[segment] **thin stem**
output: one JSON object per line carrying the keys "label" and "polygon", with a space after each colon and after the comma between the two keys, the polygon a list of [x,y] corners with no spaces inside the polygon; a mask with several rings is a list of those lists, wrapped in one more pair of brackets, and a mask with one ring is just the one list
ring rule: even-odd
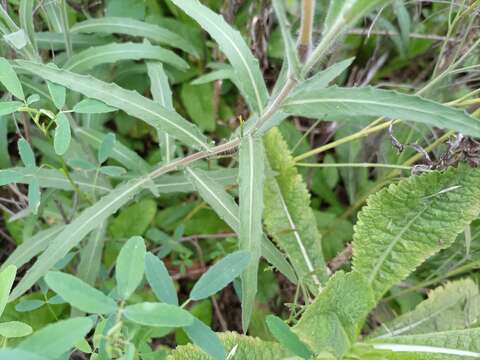
{"label": "thin stem", "polygon": [[298,51],[300,59],[303,63],[307,58],[311,49],[312,39],[313,25],[315,9],[315,0],[303,0],[302,5],[301,24],[300,33],[298,41]]}
{"label": "thin stem", "polygon": [[296,163],[295,165],[300,167],[317,168],[351,168],[349,167],[356,168],[390,168],[404,170],[411,170],[411,166],[406,166],[393,164],[371,163]]}

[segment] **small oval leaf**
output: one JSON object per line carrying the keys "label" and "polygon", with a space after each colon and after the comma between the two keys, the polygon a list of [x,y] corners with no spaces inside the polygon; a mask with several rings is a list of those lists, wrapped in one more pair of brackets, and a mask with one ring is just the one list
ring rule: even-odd
{"label": "small oval leaf", "polygon": [[32,149],[29,143],[23,138],[19,139],[17,144],[20,156],[22,161],[26,167],[36,167],[36,162],[34,154]]}
{"label": "small oval leaf", "polygon": [[161,303],[155,303],[145,302],[126,307],[123,313],[126,318],[131,321],[143,325],[157,327],[182,327],[191,325],[193,322],[193,316],[187,311],[177,306]]}
{"label": "small oval leaf", "polygon": [[147,252],[145,259],[145,272],[147,280],[157,298],[166,303],[173,305],[178,305],[178,298],[174,284],[162,260],[150,252]]}
{"label": "small oval leaf", "polygon": [[14,338],[23,337],[31,334],[33,330],[32,329],[28,324],[22,322],[16,321],[12,321],[8,322],[0,323],[0,336],[2,336],[6,338]]}
{"label": "small oval leaf", "polygon": [[117,259],[116,270],[117,289],[119,296],[123,299],[127,299],[135,290],[139,285],[143,277],[144,269],[144,262],[146,251],[145,243],[142,237],[136,236],[129,239],[122,248]]}
{"label": "small oval leaf", "polygon": [[54,147],[56,154],[60,155],[64,155],[67,151],[69,147],[71,140],[71,130],[68,118],[64,113],[60,113],[57,115],[56,122],[57,126],[55,131],[54,140]]}
{"label": "small oval leaf", "polygon": [[291,351],[295,354],[304,359],[309,359],[312,357],[312,353],[305,344],[301,342],[297,335],[279,318],[273,315],[269,315],[266,319],[266,323],[270,332],[275,338],[278,342]]}
{"label": "small oval leaf", "polygon": [[92,99],[84,99],[75,105],[73,109],[74,112],[84,114],[94,114],[107,113],[112,112],[117,110],[117,109],[107,105],[100,101]]}
{"label": "small oval leaf", "polygon": [[216,360],[225,360],[225,349],[222,343],[216,333],[211,330],[210,328],[197,318],[193,318],[193,324],[187,327],[183,327],[185,331],[192,342],[203,350]]}
{"label": "small oval leaf", "polygon": [[248,265],[251,259],[250,253],[247,251],[238,251],[228,255],[210,268],[195,284],[190,294],[190,298],[193,300],[199,300],[210,296],[221,290],[243,272],[243,271]]}
{"label": "small oval leaf", "polygon": [[9,92],[19,99],[25,100],[24,93],[20,82],[13,68],[8,61],[4,58],[0,58],[0,82],[4,85],[8,92]]}
{"label": "small oval leaf", "polygon": [[59,295],[64,300],[76,308],[87,313],[104,314],[108,314],[116,311],[117,306],[114,300],[86,283],[78,278],[72,275],[60,272],[50,272],[45,276],[45,280],[49,287]]}
{"label": "small oval leaf", "polygon": [[115,134],[111,133],[108,133],[103,139],[99,149],[98,152],[98,160],[100,164],[101,164],[107,160],[110,156],[113,150],[116,141]]}

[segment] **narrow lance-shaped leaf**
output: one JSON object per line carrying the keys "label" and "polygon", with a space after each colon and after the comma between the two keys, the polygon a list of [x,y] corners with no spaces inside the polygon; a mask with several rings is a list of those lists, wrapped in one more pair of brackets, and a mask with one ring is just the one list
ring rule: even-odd
{"label": "narrow lance-shaped leaf", "polygon": [[0,317],[4,310],[7,303],[9,294],[12,286],[15,279],[17,267],[13,265],[10,265],[0,272]]}
{"label": "narrow lance-shaped leaf", "polygon": [[22,138],[17,142],[19,152],[21,159],[25,165],[25,166],[30,168],[34,168],[36,167],[36,163],[35,156],[31,147],[29,143],[23,138]]}
{"label": "narrow lance-shaped leaf", "polygon": [[144,241],[142,237],[136,236],[129,239],[122,248],[117,258],[116,269],[117,290],[119,295],[122,299],[128,299],[139,285],[143,277],[144,271],[144,265],[146,250]]}
{"label": "narrow lance-shaped leaf", "polygon": [[402,280],[429,257],[439,251],[450,246],[464,227],[480,214],[480,170],[471,168],[466,165],[461,165],[457,168],[451,168],[445,171],[436,171],[404,180],[369,197],[367,204],[359,214],[355,230],[353,244],[353,269],[363,274],[368,280],[374,291],[376,299],[380,299],[390,287]]}
{"label": "narrow lance-shaped leaf", "polygon": [[25,100],[24,93],[20,82],[13,68],[8,61],[4,58],[0,57],[0,82],[7,90],[9,92],[16,97],[21,100]]}
{"label": "narrow lance-shaped leaf", "polygon": [[67,70],[80,73],[84,73],[99,65],[114,63],[123,60],[137,60],[148,59],[161,61],[179,69],[187,69],[188,65],[183,59],[170,50],[163,49],[163,48],[146,43],[115,43],[106,45],[93,47],[77,53],[66,62],[63,67]]}
{"label": "narrow lance-shaped leaf", "polygon": [[80,260],[78,267],[78,277],[90,285],[94,285],[100,271],[105,240],[106,232],[106,222],[103,222],[99,227],[92,232],[87,240],[86,245],[81,249]]}
{"label": "narrow lance-shaped leaf", "polygon": [[71,33],[94,33],[117,34],[121,34],[138,37],[143,37],[159,43],[178,48],[197,56],[198,56],[194,46],[187,40],[181,36],[171,31],[154,24],[144,22],[130,18],[124,17],[109,17],[95,18],[89,19],[75,24],[71,29]]}
{"label": "narrow lance-shaped leaf", "polygon": [[95,100],[86,98],[82,100],[73,107],[73,112],[81,114],[100,114],[112,112],[117,110],[117,109],[106,105],[102,102]]}
{"label": "narrow lance-shaped leaf", "polygon": [[192,342],[199,347],[216,360],[225,360],[225,349],[217,334],[214,332],[206,325],[200,320],[196,318],[193,319],[193,324],[189,326],[183,328]]}
{"label": "narrow lance-shaped leaf", "polygon": [[[239,211],[238,206],[230,195],[225,191],[224,187],[202,170],[187,168],[186,171],[189,179],[201,196],[224,221],[239,235],[240,229],[240,220],[238,215]],[[269,262],[276,267],[292,282],[296,284],[296,276],[290,264],[284,259],[284,255],[273,245],[269,239],[264,236],[261,244],[262,248],[262,256]]]}
{"label": "narrow lance-shaped leaf", "polygon": [[209,269],[195,284],[190,294],[190,298],[193,300],[200,300],[208,297],[216,293],[225,287],[244,271],[244,270],[248,265],[251,260],[251,254],[247,251],[237,251],[228,255],[211,267]]}
{"label": "narrow lance-shaped leaf", "polygon": [[239,180],[240,186],[239,190],[240,202],[239,211],[240,219],[239,246],[241,250],[249,251],[251,256],[251,262],[241,277],[242,283],[242,325],[244,332],[246,332],[252,315],[257,289],[257,284],[258,266],[261,254],[261,244],[263,236],[262,222],[263,204],[264,167],[265,161],[263,145],[261,138],[255,138],[251,136],[247,136],[242,139],[240,147],[239,158]]}
{"label": "narrow lance-shaped leaf", "polygon": [[264,107],[268,97],[268,92],[261,72],[257,61],[253,56],[244,40],[238,31],[231,28],[220,15],[216,14],[197,0],[172,0],[174,4],[178,6],[201,25],[219,45],[229,60],[235,71],[238,85],[242,93],[253,112],[262,113]]}
{"label": "narrow lance-shaped leaf", "polygon": [[297,74],[300,66],[297,52],[296,47],[291,34],[291,30],[289,25],[283,0],[273,0],[272,2],[279,25],[281,31],[283,42],[285,54],[287,58],[288,62],[289,72],[293,74]]}
{"label": "narrow lance-shaped leaf", "polygon": [[267,230],[279,246],[288,256],[300,279],[306,283],[314,293],[318,292],[322,280],[326,279],[327,275],[321,245],[321,237],[312,211],[309,205],[310,197],[302,177],[298,174],[295,164],[286,144],[277,128],[270,130],[264,138],[265,150],[271,170],[265,181],[264,198],[264,220]]}
{"label": "narrow lance-shaped leaf", "polygon": [[[151,91],[154,101],[158,102],[161,105],[169,110],[174,110],[172,99],[172,93],[168,82],[168,78],[161,63],[157,62],[147,62],[147,70],[151,85]],[[167,163],[169,163],[173,157],[175,149],[174,139],[173,139],[166,133],[159,130],[158,133],[159,141],[162,154],[162,159]]]}
{"label": "narrow lance-shaped leaf", "polygon": [[55,238],[44,252],[30,268],[22,279],[13,290],[11,296],[12,301],[21,295],[31,287],[89,233],[96,228],[111,215],[133,198],[133,196],[137,194],[151,181],[149,177],[142,177],[130,181],[117,187],[107,195],[102,198],[95,204],[85,210],[74,220],[63,229]]}
{"label": "narrow lance-shaped leaf", "polygon": [[394,91],[378,89],[369,87],[361,88],[349,88],[331,87],[326,89],[298,92],[287,99],[282,109],[291,114],[309,117],[339,116],[344,115],[349,118],[351,114],[370,116],[380,116],[423,123],[432,126],[454,130],[470,136],[480,136],[480,122],[459,109],[455,109],[418,96],[402,94]]}
{"label": "narrow lance-shaped leaf", "polygon": [[304,359],[311,359],[312,353],[305,344],[302,343],[296,334],[292,332],[288,325],[283,322],[283,320],[273,315],[269,315],[266,319],[266,323],[269,330],[278,342],[290,350],[295,354],[299,356]]}
{"label": "narrow lance-shaped leaf", "polygon": [[35,215],[39,207],[41,198],[40,185],[38,179],[34,178],[29,181],[28,193],[27,198],[28,196],[28,200],[29,210],[30,208]]}
{"label": "narrow lance-shaped leaf", "polygon": [[34,12],[34,8],[35,0],[20,0],[19,16],[20,24],[22,29],[24,30],[28,37],[29,41],[32,45],[33,49],[36,51],[37,47],[36,46],[35,34],[33,16]]}
{"label": "narrow lance-shaped leaf", "polygon": [[115,312],[117,307],[114,300],[76,277],[72,275],[60,272],[50,272],[45,276],[45,280],[49,287],[63,299],[74,307],[85,312],[97,314],[109,314]]}
{"label": "narrow lance-shaped leaf", "polygon": [[44,65],[32,62],[16,60],[20,67],[37,76],[39,76],[49,81],[59,84],[93,99],[99,100],[111,106],[124,111],[128,114],[144,121],[155,128],[159,128],[181,141],[186,145],[190,147],[205,149],[209,148],[204,135],[202,135],[198,128],[187,121],[175,112],[168,110],[153,101],[142,96],[136,92],[124,89],[115,84],[110,84],[88,76],[84,76],[63,70],[52,69]]}

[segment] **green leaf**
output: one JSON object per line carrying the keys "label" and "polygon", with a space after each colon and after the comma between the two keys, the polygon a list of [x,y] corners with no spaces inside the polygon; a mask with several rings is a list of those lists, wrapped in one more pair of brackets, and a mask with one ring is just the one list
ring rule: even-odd
{"label": "green leaf", "polygon": [[117,283],[117,292],[122,299],[128,299],[139,285],[143,277],[144,271],[144,265],[146,250],[144,241],[142,237],[136,236],[129,239],[122,248],[117,259],[115,276]]}
{"label": "green leaf", "polygon": [[20,82],[13,68],[8,61],[4,58],[0,56],[0,82],[7,90],[9,92],[17,98],[21,100],[25,100],[24,93]]}
{"label": "green leaf", "polygon": [[7,170],[1,170],[0,173],[0,186],[8,185],[9,184],[18,182],[22,177],[17,171],[9,169],[5,169]]}
{"label": "green leaf", "polygon": [[96,228],[111,215],[131,200],[134,195],[138,193],[151,181],[149,177],[141,177],[132,180],[119,186],[98,201],[93,205],[86,209],[60,232],[51,242],[43,254],[38,257],[36,262],[29,269],[22,279],[13,290],[11,296],[11,300],[13,300],[21,295],[37,282],[44,275],[74,247],[89,233]]}
{"label": "green leaf", "polygon": [[147,280],[155,295],[159,300],[172,305],[178,305],[178,298],[174,284],[162,260],[150,252],[148,252],[145,257],[145,272]]}
{"label": "green leaf", "polygon": [[74,55],[64,64],[63,69],[79,73],[85,73],[99,65],[113,63],[124,60],[140,60],[145,59],[161,61],[174,67],[180,69],[187,69],[189,66],[184,60],[172,51],[164,49],[158,46],[154,46],[148,43],[115,43],[111,44],[93,47],[79,52]]}
{"label": "green leaf", "polygon": [[36,46],[35,35],[34,22],[33,18],[35,1],[33,0],[21,0],[19,10],[19,18],[21,27],[27,35],[29,43],[31,44],[35,52],[37,48]]}
{"label": "green leaf", "polygon": [[294,329],[302,341],[309,345],[312,350],[317,353],[326,349],[334,350],[337,356],[341,356],[346,351],[348,346],[356,341],[364,321],[375,304],[371,288],[362,275],[354,272],[347,274],[340,271],[333,275],[327,283],[325,289],[320,293],[312,304],[308,306]]}
{"label": "green leaf", "polygon": [[477,217],[480,211],[480,171],[461,164],[458,168],[451,168],[445,171],[436,171],[423,175],[409,178],[387,188],[369,197],[367,204],[358,215],[353,244],[353,268],[364,275],[373,289],[376,299],[380,299],[389,288],[405,278],[426,259],[440,250],[449,247],[468,224]]}
{"label": "green leaf", "polygon": [[129,320],[138,324],[156,327],[182,327],[191,325],[193,321],[193,316],[185,310],[177,306],[161,303],[144,302],[138,304],[127,306],[123,312],[123,315]]}
{"label": "green leaf", "polygon": [[109,231],[113,238],[117,239],[126,238],[143,235],[152,222],[157,211],[157,205],[155,201],[151,199],[143,199],[121,210],[120,214],[114,219],[110,223]]}
{"label": "green leaf", "polygon": [[190,298],[193,300],[200,300],[208,297],[218,292],[226,286],[242,273],[251,261],[251,254],[247,251],[237,251],[228,255],[211,267],[200,278],[195,284],[190,293]]}
{"label": "green leaf", "polygon": [[[109,157],[115,160],[128,169],[141,173],[145,173],[149,171],[150,167],[148,163],[134,151],[120,142],[115,140],[111,150],[112,151],[107,151]],[[103,145],[103,141],[107,141],[106,135],[110,137],[115,134],[109,135],[93,129],[83,128],[75,128],[75,134],[94,148],[100,152],[103,146],[107,147],[101,152],[108,150],[111,146],[107,144]],[[102,154],[102,156],[99,160],[104,158],[106,156]],[[111,142],[111,139],[107,140]]]}
{"label": "green leaf", "polygon": [[410,335],[440,331],[461,330],[475,325],[480,317],[480,293],[477,284],[472,280],[468,278],[451,282],[447,282],[444,286],[440,286],[428,293],[428,299],[420,303],[413,311],[401,315],[389,322],[384,324],[371,336],[380,339],[388,339],[393,336],[404,335]]}
{"label": "green leaf", "polygon": [[54,145],[55,153],[59,155],[64,155],[68,150],[70,145],[71,139],[71,130],[69,121],[65,113],[59,112],[56,118],[56,126],[54,138]]}
{"label": "green leaf", "polygon": [[472,358],[476,358],[480,357],[480,328],[454,331],[439,332],[406,336],[399,336],[388,338],[388,343],[385,339],[377,340],[370,342],[375,349],[389,350],[395,353],[399,352],[403,353],[407,352],[417,355],[423,353],[434,355],[436,356],[429,358],[433,360],[440,359],[445,359],[447,355],[455,355],[454,359]]}
{"label": "green leaf", "polygon": [[239,249],[249,251],[252,260],[241,277],[242,283],[242,327],[245,333],[247,331],[252,314],[257,290],[257,281],[258,269],[261,253],[261,246],[263,235],[262,221],[263,207],[263,196],[265,155],[261,138],[254,138],[251,136],[247,136],[242,139],[239,152],[239,197],[240,201],[239,212],[240,223],[239,236]]}
{"label": "green leaf", "polygon": [[155,128],[160,129],[191,147],[205,149],[209,148],[206,139],[196,127],[174,112],[166,109],[157,103],[140,95],[138,92],[126,90],[114,84],[109,84],[88,76],[84,76],[76,74],[63,70],[52,69],[44,65],[32,62],[16,60],[18,65],[22,68],[35,75],[81,93],[87,97],[102,101],[108,105],[119,109],[134,117],[139,118]]}
{"label": "green leaf", "polygon": [[18,349],[4,349],[0,350],[0,360],[48,360],[48,359],[39,355],[29,352]]}
{"label": "green leaf", "polygon": [[324,117],[327,113],[328,117],[346,116],[348,119],[353,112],[358,116],[382,116],[390,118],[422,123],[432,126],[454,130],[470,136],[480,136],[480,122],[467,114],[462,110],[453,108],[418,96],[402,94],[397,92],[369,87],[361,88],[341,88],[336,86],[325,89],[297,92],[286,100],[282,109],[290,114],[316,118]]}
{"label": "green leaf", "polygon": [[107,133],[102,140],[102,141],[98,150],[98,155],[97,157],[100,164],[104,163],[111,155],[113,151],[114,147],[116,143],[116,138],[114,133]]}
{"label": "green leaf", "polygon": [[326,279],[326,268],[323,257],[321,245],[321,237],[317,227],[315,217],[309,205],[310,201],[310,196],[301,176],[297,171],[296,167],[287,145],[278,129],[274,128],[269,131],[264,138],[265,149],[271,170],[267,175],[264,192],[264,200],[265,208],[263,213],[266,229],[280,247],[288,256],[300,279],[307,284],[314,293],[318,292],[322,280]]}
{"label": "green leaf", "polygon": [[22,161],[26,167],[34,168],[36,167],[36,163],[35,156],[31,147],[29,143],[23,138],[17,141],[18,149]]}
{"label": "green leaf", "polygon": [[268,97],[268,92],[261,72],[257,61],[251,53],[249,48],[238,31],[231,28],[225,21],[222,16],[218,15],[202,4],[197,0],[172,0],[173,3],[179,7],[200,24],[218,44],[234,68],[239,88],[253,112],[262,113]]}
{"label": "green leaf", "polygon": [[113,177],[120,177],[126,174],[126,170],[122,167],[116,166],[104,166],[99,169],[99,172],[105,175]]}
{"label": "green leaf", "polygon": [[84,99],[75,105],[73,109],[74,112],[82,114],[99,114],[112,112],[118,110],[115,108],[107,105],[100,101],[92,99]]}
{"label": "green leaf", "polygon": [[[147,70],[150,81],[151,87],[150,87],[153,99],[161,105],[169,110],[174,110],[172,98],[172,93],[169,84],[168,77],[162,64],[158,62],[147,62]],[[169,163],[174,156],[175,148],[175,141],[168,134],[163,131],[157,130],[162,157],[165,163]]]}
{"label": "green leaf", "polygon": [[38,179],[34,178],[29,181],[28,194],[28,200],[29,210],[30,208],[32,212],[36,214],[37,211],[40,204],[41,197],[40,186]]}
{"label": "green leaf", "polygon": [[105,295],[100,291],[92,287],[75,276],[66,273],[58,272],[50,272],[45,276],[45,280],[49,287],[63,299],[74,307],[84,312],[96,314],[109,314],[115,312],[117,307],[115,301],[111,298]]}
{"label": "green leaf", "polygon": [[87,283],[93,286],[94,285],[101,268],[103,251],[106,235],[106,222],[105,222],[92,232],[87,240],[86,245],[81,249],[80,260],[78,267],[78,277]]}
{"label": "green leaf", "polygon": [[214,131],[216,126],[216,121],[213,106],[212,98],[214,97],[212,84],[192,85],[188,83],[183,83],[181,89],[180,96],[188,114],[193,121],[204,131]]}
{"label": "green leaf", "polygon": [[266,319],[266,323],[269,330],[278,342],[298,356],[304,359],[311,359],[312,353],[305,344],[302,343],[296,334],[292,332],[290,328],[283,322],[283,320],[273,315],[269,315]]}
{"label": "green leaf", "polygon": [[[289,358],[292,354],[290,353],[278,343],[265,341],[259,339],[254,337],[240,335],[232,332],[226,332],[219,335],[221,340],[223,343],[227,354],[233,352],[234,356],[230,359],[241,360],[276,360]],[[211,360],[211,356],[207,354],[193,345],[189,344],[184,346],[177,346],[177,348],[168,355],[167,360]]]}
{"label": "green leaf", "polygon": [[121,34],[137,37],[143,37],[158,43],[163,44],[181,49],[193,55],[198,56],[196,49],[189,41],[180,35],[156,25],[126,17],[110,17],[94,18],[84,21],[76,23],[71,29],[71,33],[90,33]]}
{"label": "green leaf", "polygon": [[[66,99],[66,91],[65,87],[56,84],[51,82],[47,81],[47,87],[50,95],[55,106],[58,110],[62,110],[65,105]],[[53,68],[59,68],[53,63],[47,64]]]}
{"label": "green leaf", "polygon": [[7,34],[3,36],[3,39],[13,48],[17,50],[21,50],[26,47],[28,43],[28,39],[26,34],[24,30],[20,28],[20,30],[13,32]]}
{"label": "green leaf", "polygon": [[37,331],[19,344],[18,349],[25,350],[50,359],[56,359],[66,352],[70,350],[80,341],[84,338],[91,329],[93,325],[92,319],[85,318],[71,318],[67,320],[61,320],[55,323],[48,325]]}
{"label": "green leaf", "polygon": [[2,336],[6,338],[14,338],[23,337],[31,334],[33,330],[30,326],[22,322],[16,321],[9,321],[11,322],[6,322],[0,323],[0,336]]}
{"label": "green leaf", "polygon": [[[240,230],[239,210],[238,206],[230,195],[225,191],[224,187],[202,170],[187,168],[186,170],[188,178],[202,197],[228,225],[238,234]],[[261,244],[262,248],[262,254],[270,263],[276,267],[292,282],[296,284],[296,278],[293,270],[290,265],[285,259],[283,254],[279,252],[277,248],[273,245],[269,239],[264,236]]]}
{"label": "green leaf", "polygon": [[[23,106],[23,103],[22,103],[18,101],[0,101],[0,116],[8,115],[15,112],[21,107]],[[6,120],[1,120],[4,121]]]}
{"label": "green leaf", "polygon": [[6,305],[8,301],[9,294],[16,276],[17,267],[13,265],[9,265],[3,269],[0,273],[0,317],[3,313]]}
{"label": "green leaf", "polygon": [[272,3],[282,36],[283,44],[285,53],[288,63],[289,72],[293,74],[298,74],[300,66],[296,46],[291,34],[291,28],[286,15],[286,11],[285,6],[283,0],[273,0]]}
{"label": "green leaf", "polygon": [[206,325],[200,320],[194,317],[193,324],[183,328],[192,342],[208,354],[215,360],[225,360],[225,349],[217,334],[214,332]]}

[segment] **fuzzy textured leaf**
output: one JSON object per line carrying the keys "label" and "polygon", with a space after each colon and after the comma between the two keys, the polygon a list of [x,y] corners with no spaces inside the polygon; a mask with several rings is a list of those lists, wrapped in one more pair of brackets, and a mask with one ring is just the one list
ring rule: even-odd
{"label": "fuzzy textured leaf", "polygon": [[310,207],[310,196],[302,177],[298,173],[287,145],[278,129],[274,128],[267,133],[264,139],[265,149],[271,170],[266,179],[264,193],[264,220],[267,230],[278,245],[288,256],[299,277],[316,293],[321,283],[326,277],[326,270],[321,247],[321,237],[317,227],[314,215]]}
{"label": "fuzzy textured leaf", "polygon": [[451,168],[445,171],[436,171],[404,180],[373,195],[368,199],[367,204],[359,214],[355,230],[353,245],[353,268],[364,275],[373,288],[376,299],[380,299],[389,288],[406,277],[427,258],[452,244],[456,237],[480,212],[480,170],[471,168],[466,165],[461,165],[457,168]]}
{"label": "fuzzy textured leaf", "polygon": [[[224,345],[227,355],[236,345],[237,347],[233,359],[238,360],[277,360],[285,358],[292,355],[279,344],[272,342],[264,341],[254,337],[250,337],[231,332],[220,333],[220,338]],[[192,360],[211,360],[211,357],[201,350],[193,345],[189,344],[184,346],[178,346],[167,358],[167,360],[183,360],[187,359]]]}

